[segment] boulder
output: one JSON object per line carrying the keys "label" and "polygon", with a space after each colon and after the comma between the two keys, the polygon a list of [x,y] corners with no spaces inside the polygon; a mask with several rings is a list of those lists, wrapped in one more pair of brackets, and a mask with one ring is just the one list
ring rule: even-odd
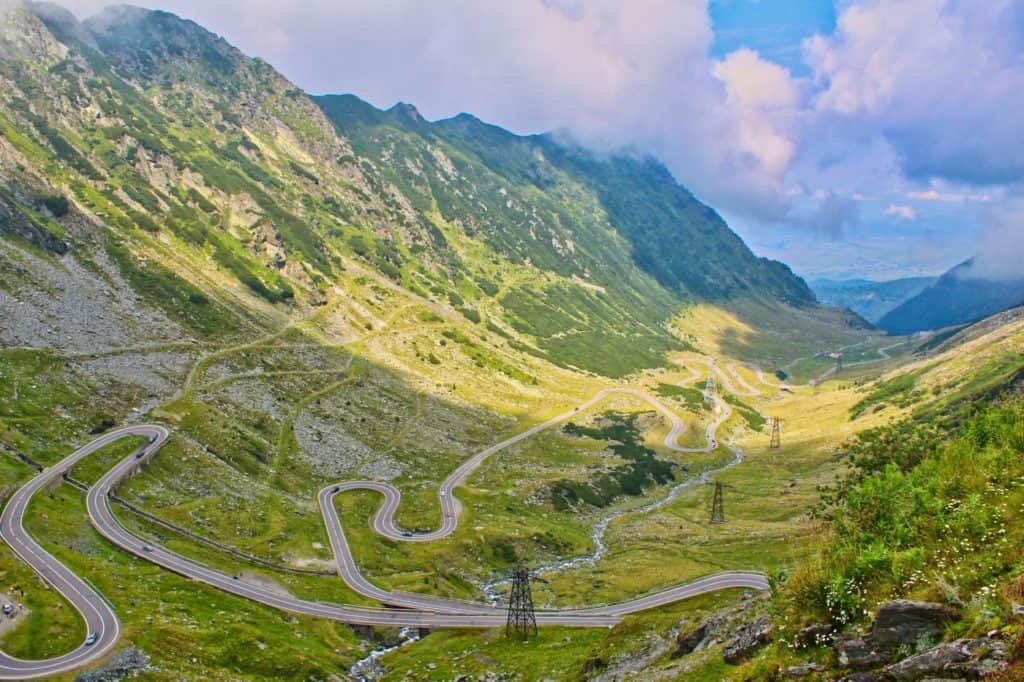
{"label": "boulder", "polygon": [[687,631],[681,631],[676,639],[677,645],[676,649],[671,653],[671,658],[677,658],[691,653],[697,649],[700,644],[704,641],[708,634],[709,628],[709,621],[704,621],[698,626]]}
{"label": "boulder", "polygon": [[743,625],[732,640],[728,643],[723,651],[723,659],[730,664],[736,664],[744,660],[772,640],[772,623],[768,617],[764,616],[755,621]]}
{"label": "boulder", "polygon": [[878,607],[871,635],[872,640],[880,646],[915,645],[924,638],[939,640],[948,624],[956,618],[956,611],[944,605],[936,603],[906,600],[896,600],[884,603]]}
{"label": "boulder", "polygon": [[902,660],[885,668],[884,672],[894,680],[920,680],[931,675],[950,676],[956,679],[976,679],[1004,670],[1007,666],[1006,660],[1007,654],[1005,644],[999,640],[985,639],[966,640],[962,639],[942,644]]}
{"label": "boulder", "polygon": [[797,632],[797,641],[800,645],[805,647],[822,645],[831,642],[834,628],[831,624],[819,623],[806,626]]}
{"label": "boulder", "polygon": [[888,647],[879,646],[871,637],[842,636],[836,639],[835,645],[839,664],[845,668],[863,669],[877,667],[889,661],[892,655],[892,650]]}
{"label": "boulder", "polygon": [[817,673],[825,672],[825,667],[817,663],[809,662],[800,665],[792,666],[783,671],[783,677],[793,679],[799,679]]}

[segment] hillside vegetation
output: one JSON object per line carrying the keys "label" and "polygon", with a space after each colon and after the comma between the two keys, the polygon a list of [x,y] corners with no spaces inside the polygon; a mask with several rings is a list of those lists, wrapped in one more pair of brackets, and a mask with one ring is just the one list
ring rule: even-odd
{"label": "hillside vegetation", "polygon": [[[416,532],[438,527],[438,485],[468,458],[588,401],[603,388],[629,388],[491,456],[456,491],[464,513],[452,535],[435,542],[400,542],[377,535],[368,522],[382,498],[365,490],[338,495],[337,509],[361,573],[381,588],[476,601],[492,598],[518,561],[544,573],[534,597],[545,608],[618,602],[728,569],[769,571],[784,597],[775,607],[731,589],[630,616],[612,630],[549,628],[525,645],[494,631],[443,630],[381,656],[378,662],[394,678],[609,679],[637,674],[673,679],[768,679],[798,655],[776,644],[737,664],[723,662],[721,640],[688,657],[673,656],[676,634],[725,608],[736,623],[764,613],[792,614],[798,588],[820,598],[838,587],[813,570],[816,561],[835,575],[863,577],[859,608],[892,592],[902,565],[932,566],[936,529],[927,525],[928,499],[900,511],[903,529],[877,508],[878,534],[846,510],[879,502],[884,491],[952,494],[939,479],[974,446],[985,449],[985,477],[1003,464],[1021,411],[1010,401],[992,413],[970,407],[1019,380],[1024,321],[1010,316],[930,339],[890,339],[847,311],[823,307],[785,265],[756,257],[720,218],[651,158],[589,152],[558,136],[518,136],[465,115],[428,123],[407,103],[382,111],[350,95],[310,97],[261,60],[251,59],[196,24],[165,13],[117,6],[83,22],[51,4],[0,4],[0,501],[46,466],[114,426],[143,420],[168,426],[171,439],[117,494],[142,513],[114,507],[130,530],[208,566],[308,599],[362,605],[371,602],[339,581],[315,496],[322,487],[354,479],[386,480],[403,492],[395,523]],[[65,483],[35,496],[26,530],[112,602],[125,630],[119,648],[140,647],[152,660],[149,679],[341,679],[375,647],[396,641],[396,631],[357,632],[341,623],[295,616],[185,580],[114,547],[90,525],[80,491]],[[2,640],[3,652],[24,658],[61,655],[84,635],[77,614],[1,545],[0,591],[20,589],[29,612]],[[89,484],[139,444],[125,441],[83,459],[70,474]],[[726,484],[725,524],[708,523],[712,480]],[[783,449],[769,449],[768,417],[783,419]],[[987,585],[1012,575],[1013,563],[995,564]],[[658,396],[680,427],[638,396]],[[977,478],[965,477],[964,494],[988,495]],[[838,375],[828,353],[840,349],[850,362]],[[830,490],[826,516],[808,516]],[[714,372],[719,400],[703,393]]]}
{"label": "hillside vegetation", "polygon": [[522,138],[464,115],[432,125],[407,104],[382,112],[351,96],[310,98],[264,63],[247,57],[195,24],[161,12],[117,6],[81,23],[52,5],[7,8],[0,46],[0,163],[6,182],[0,196],[6,232],[52,253],[82,257],[96,247],[142,295],[190,334],[214,339],[328,301],[341,274],[366,267],[417,296],[451,307],[468,321],[504,336],[515,348],[558,364],[615,376],[664,363],[665,353],[687,347],[666,325],[673,316],[696,300],[758,299],[777,306],[811,306],[814,296],[784,265],[755,257],[714,211],[697,201],[656,161],[625,156],[598,157],[545,136]]}

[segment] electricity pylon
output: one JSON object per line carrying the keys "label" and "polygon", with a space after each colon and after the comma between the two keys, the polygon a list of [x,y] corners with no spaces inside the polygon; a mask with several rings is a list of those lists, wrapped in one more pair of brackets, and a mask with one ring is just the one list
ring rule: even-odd
{"label": "electricity pylon", "polygon": [[515,635],[527,640],[531,633],[536,635],[537,629],[530,584],[531,576],[528,570],[520,564],[513,569],[511,591],[508,608],[506,631],[507,636]]}
{"label": "electricity pylon", "polygon": [[830,354],[836,361],[835,374],[841,372],[843,368],[843,352],[835,352]]}

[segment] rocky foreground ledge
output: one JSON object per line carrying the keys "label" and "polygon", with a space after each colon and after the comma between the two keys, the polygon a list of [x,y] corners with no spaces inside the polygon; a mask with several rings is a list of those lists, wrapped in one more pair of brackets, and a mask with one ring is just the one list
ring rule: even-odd
{"label": "rocky foreground ledge", "polygon": [[[947,605],[921,601],[895,600],[879,605],[872,626],[865,631],[838,633],[830,624],[813,624],[798,631],[796,644],[798,648],[829,646],[834,649],[835,660],[833,665],[812,661],[779,670],[778,674],[785,679],[838,680],[844,682],[884,682],[928,680],[972,680],[998,678],[1009,670],[1013,643],[1004,640],[1001,631],[995,630],[980,638],[964,638],[943,642],[949,627],[960,618],[957,610]],[[677,636],[672,658],[684,658],[697,652],[721,645],[721,656],[726,663],[734,665],[744,662],[773,640],[773,625],[764,608],[747,604],[727,608],[713,614],[695,626],[681,629]]]}

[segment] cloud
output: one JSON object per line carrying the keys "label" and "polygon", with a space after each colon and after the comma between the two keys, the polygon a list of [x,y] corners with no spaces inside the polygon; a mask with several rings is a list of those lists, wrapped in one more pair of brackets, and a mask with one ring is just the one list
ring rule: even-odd
{"label": "cloud", "polygon": [[1014,0],[979,2],[935,0],[901,0],[897,2],[873,0],[850,5],[839,17],[834,35],[816,37],[805,42],[805,52],[819,90],[813,103],[818,114],[835,113],[884,136],[900,156],[903,172],[912,179],[942,178],[953,181],[980,184],[1000,184],[1024,179],[1024,137],[1020,133],[1018,98],[1024,89],[1024,4]]}
{"label": "cloud", "polygon": [[997,281],[1024,279],[1024,195],[1018,194],[988,212],[986,222],[979,238],[975,259],[968,273],[972,276]]}
{"label": "cloud", "polygon": [[[918,201],[938,202],[929,213],[929,227],[966,235],[1003,201],[1006,185],[1024,182],[1024,140],[1018,120],[1024,91],[1024,3],[1019,0],[840,0],[835,31],[805,40],[800,49],[812,77],[801,79],[752,49],[740,48],[718,59],[710,57],[714,37],[706,0],[522,0],[515,2],[377,0],[133,0],[185,15],[220,33],[247,53],[263,57],[302,87],[313,92],[353,92],[379,106],[411,101],[430,120],[466,111],[522,134],[559,130],[598,150],[625,148],[661,158],[677,178],[746,233],[804,227],[836,239],[861,237],[899,225],[921,229],[905,210],[886,213],[885,206],[907,207]],[[69,0],[68,5],[83,17],[110,0]],[[856,202],[876,220],[860,220]],[[947,249],[962,249],[962,241],[949,239]]]}
{"label": "cloud", "polygon": [[795,152],[795,145],[792,131],[795,127],[795,118],[801,104],[801,95],[796,83],[787,70],[778,65],[763,59],[755,51],[744,48],[731,53],[713,66],[713,74],[726,85],[727,102],[738,117],[736,146],[756,158],[761,167],[774,177],[781,178],[787,170]]}
{"label": "cloud", "polygon": [[813,229],[823,233],[832,239],[839,239],[843,234],[845,229],[855,224],[859,216],[859,203],[854,199],[828,192],[822,198],[820,203],[810,216],[808,223]]}
{"label": "cloud", "polygon": [[[272,0],[140,0],[183,14],[221,33],[248,53],[261,56],[303,87],[314,92],[352,92],[382,107],[400,100],[414,103],[428,119],[447,117],[464,111],[522,134],[564,129],[589,146],[604,149],[624,147],[659,156],[680,180],[707,202],[764,219],[780,219],[788,208],[781,184],[795,151],[795,117],[803,95],[786,70],[743,49],[718,62],[710,57],[713,35],[706,0],[523,0],[516,2],[385,0],[305,0],[301,3]],[[105,0],[70,0],[70,5],[81,13],[93,10]]]}
{"label": "cloud", "polygon": [[984,193],[978,194],[951,193],[938,191],[934,189],[930,189],[926,191],[912,191],[907,193],[907,197],[914,199],[927,201],[956,202],[974,201],[979,202],[990,202],[993,198],[991,194]]}
{"label": "cloud", "polygon": [[915,209],[908,205],[903,205],[891,204],[885,209],[885,214],[903,220],[911,221],[917,219],[917,213]]}

